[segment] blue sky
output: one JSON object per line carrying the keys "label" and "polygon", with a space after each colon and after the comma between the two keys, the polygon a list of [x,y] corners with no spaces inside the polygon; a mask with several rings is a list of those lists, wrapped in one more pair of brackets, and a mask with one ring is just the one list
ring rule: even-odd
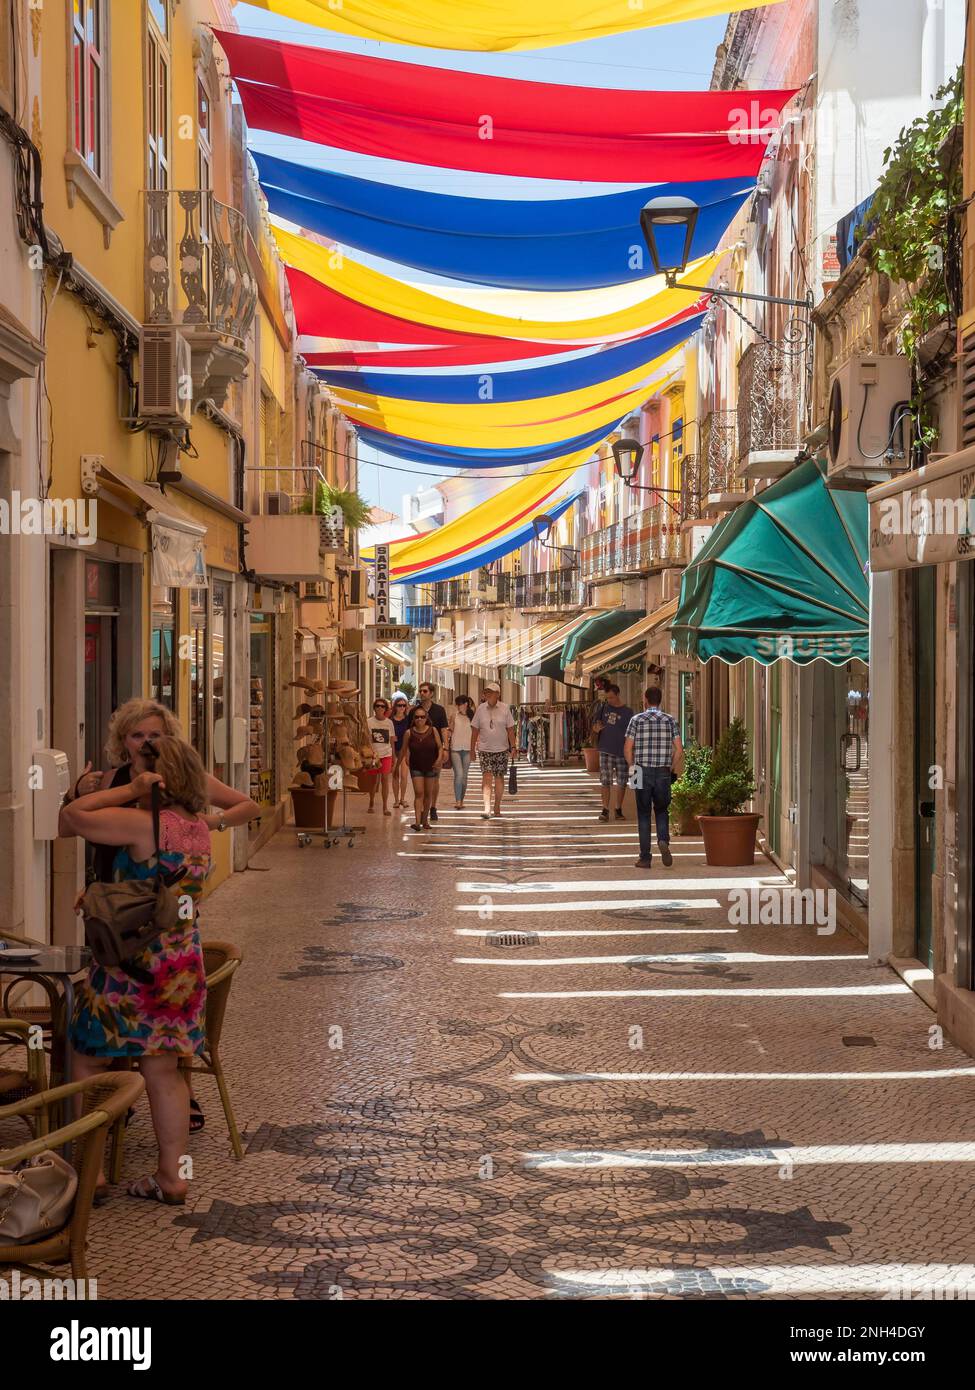
{"label": "blue sky", "polygon": [[[266,10],[240,2],[235,11],[240,30],[249,34],[457,70],[563,84],[650,90],[691,90],[708,88],[715,52],[726,28],[726,16],[645,30],[554,48],[510,55],[452,52],[359,40],[269,14]],[[251,139],[252,147],[286,158],[297,158],[343,173],[447,193],[486,197],[566,197],[615,191],[620,185],[509,178],[405,165],[254,132]],[[370,503],[400,513],[402,494],[455,475],[455,470],[436,472],[428,467],[407,465],[361,446],[360,489]]]}

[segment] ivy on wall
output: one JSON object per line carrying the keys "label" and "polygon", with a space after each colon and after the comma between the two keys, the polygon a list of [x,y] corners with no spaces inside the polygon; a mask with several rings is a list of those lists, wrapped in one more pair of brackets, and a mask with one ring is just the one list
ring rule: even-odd
{"label": "ivy on wall", "polygon": [[961,134],[963,114],[962,69],[937,92],[933,109],[907,126],[884,154],[884,172],[864,226],[857,231],[871,268],[911,287],[902,334],[904,351],[916,360],[918,343],[941,321],[954,318],[958,313],[959,243],[958,206],[962,198]]}

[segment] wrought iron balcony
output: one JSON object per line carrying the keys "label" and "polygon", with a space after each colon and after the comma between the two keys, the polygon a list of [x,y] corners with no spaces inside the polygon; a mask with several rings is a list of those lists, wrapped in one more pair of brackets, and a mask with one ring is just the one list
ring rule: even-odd
{"label": "wrought iron balcony", "polygon": [[583,581],[588,580],[638,574],[681,562],[681,515],[662,501],[633,514],[623,521],[583,538],[580,555],[580,576]]}
{"label": "wrought iron balcony", "polygon": [[738,473],[744,477],[774,477],[789,469],[800,447],[799,413],[801,352],[790,348],[788,344],[773,344],[759,341],[750,345],[741,356],[738,366]]}
{"label": "wrought iron balcony", "polygon": [[698,457],[698,467],[702,497],[743,490],[737,474],[738,446],[738,414],[733,411],[712,411],[703,417],[700,432],[700,451]]}
{"label": "wrought iron balcony", "polygon": [[569,567],[557,570],[510,576],[511,581],[509,606],[517,610],[556,610],[579,607],[584,603],[585,591],[578,567]]}
{"label": "wrought iron balcony", "polygon": [[433,605],[423,605],[419,606],[405,606],[405,623],[417,632],[426,633],[432,633],[435,629],[435,609]]}
{"label": "wrought iron balcony", "polygon": [[248,361],[243,345],[255,313],[258,289],[248,258],[246,223],[242,213],[217,201],[208,190],[146,190],[146,239],[145,264],[146,316],[148,324],[177,326],[191,344],[194,400],[212,398],[218,406],[223,406],[230,381],[242,378]]}
{"label": "wrought iron balcony", "polygon": [[434,607],[438,613],[450,611],[467,609],[472,607],[472,593],[469,575],[461,578],[437,582],[434,586]]}
{"label": "wrought iron balcony", "polygon": [[703,498],[705,494],[705,482],[701,465],[701,456],[697,454],[687,454],[680,461],[680,489],[678,499],[679,517],[682,522],[699,518],[702,514]]}

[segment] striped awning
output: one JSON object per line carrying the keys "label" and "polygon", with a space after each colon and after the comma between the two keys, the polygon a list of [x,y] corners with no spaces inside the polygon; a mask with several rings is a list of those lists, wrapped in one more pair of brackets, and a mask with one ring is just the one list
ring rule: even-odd
{"label": "striped awning", "polygon": [[677,611],[679,600],[675,598],[658,607],[655,611],[603,642],[585,651],[577,663],[579,674],[586,676],[594,674],[615,658],[621,659],[633,648],[646,642],[656,633],[667,626]]}

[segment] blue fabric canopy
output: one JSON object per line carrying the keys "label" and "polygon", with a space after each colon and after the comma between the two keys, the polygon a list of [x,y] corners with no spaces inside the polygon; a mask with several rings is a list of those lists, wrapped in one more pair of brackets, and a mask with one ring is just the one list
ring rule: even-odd
{"label": "blue fabric canopy", "polygon": [[[370,254],[455,279],[522,289],[572,290],[608,286],[648,277],[654,271],[640,230],[639,213],[649,198],[680,195],[700,205],[689,260],[711,253],[755,184],[744,178],[652,185],[621,193],[565,200],[509,200],[463,197],[408,189],[311,168],[256,152],[255,159],[271,212],[304,228]],[[679,264],[685,234],[680,230],[657,230],[662,254]]]}
{"label": "blue fabric canopy", "polygon": [[613,426],[602,425],[584,434],[553,443],[517,448],[478,449],[440,445],[383,432],[367,426],[357,425],[356,430],[361,442],[384,453],[412,462],[427,463],[440,467],[473,468],[483,469],[497,467],[530,465],[545,462],[587,447],[595,448],[612,430]]}
{"label": "blue fabric canopy", "polygon": [[[678,346],[699,328],[704,318],[703,312],[647,336],[607,348],[597,349],[580,358],[547,366],[497,372],[487,365],[477,370],[452,373],[434,370],[422,375],[365,371],[345,372],[322,368],[323,379],[336,391],[349,390],[414,401],[465,404],[486,400],[497,402],[516,402],[537,399],[591,386],[637,369]],[[488,380],[490,384],[490,395],[484,395]]]}

